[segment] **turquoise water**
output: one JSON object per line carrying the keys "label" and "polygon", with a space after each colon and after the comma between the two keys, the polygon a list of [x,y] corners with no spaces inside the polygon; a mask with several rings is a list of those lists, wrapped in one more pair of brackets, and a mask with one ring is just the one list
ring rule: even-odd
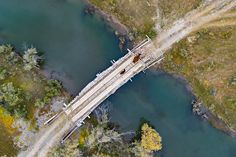
{"label": "turquoise water", "polygon": [[39,51],[45,52],[46,63],[45,68],[53,72],[53,76],[57,77],[58,75],[63,76],[63,81],[64,85],[75,93],[82,89],[90,80],[92,80],[97,72],[102,70],[110,64],[110,60],[117,59],[124,54],[119,51],[118,45],[118,41],[113,33],[105,26],[104,22],[96,17],[86,16],[83,14],[84,4],[79,0],[8,0],[10,1],[0,0],[0,43],[10,43],[15,45],[20,50],[27,46],[28,47],[33,46],[39,49]]}
{"label": "turquoise water", "polygon": [[[79,0],[0,0],[0,43],[13,43],[19,51],[25,47],[33,45],[43,52],[46,60],[45,71],[49,72],[51,76],[61,79],[65,87],[75,94],[79,92],[85,85],[93,79],[96,73],[101,71],[110,65],[110,60],[116,59],[125,54],[119,51],[118,42],[111,30],[106,27],[102,20],[96,17],[84,16],[83,12],[84,4]],[[165,157],[236,157],[236,140],[211,127],[207,122],[201,121],[191,113],[191,108],[190,104],[192,96],[185,88],[184,84],[170,76],[165,74],[158,74],[154,72],[148,72],[145,74],[140,74],[134,78],[132,83],[130,82],[124,86],[106,101],[112,103],[111,115],[112,121],[117,122],[121,125],[121,130],[136,130],[140,118],[143,117],[152,123],[160,133],[163,138],[164,150],[157,155]],[[3,154],[2,150],[0,147],[0,155]]]}
{"label": "turquoise water", "polygon": [[201,120],[192,114],[191,109],[192,94],[188,92],[184,83],[166,74],[154,72],[148,72],[145,74],[139,74],[130,84],[130,82],[124,86],[113,96],[111,96],[109,100],[112,104],[111,114],[112,116],[112,120],[121,124],[121,129],[125,131],[131,130],[135,130],[139,124],[140,118],[144,118],[152,123],[163,138],[163,151],[157,154],[162,157],[236,157],[236,140],[213,128],[206,122]]}

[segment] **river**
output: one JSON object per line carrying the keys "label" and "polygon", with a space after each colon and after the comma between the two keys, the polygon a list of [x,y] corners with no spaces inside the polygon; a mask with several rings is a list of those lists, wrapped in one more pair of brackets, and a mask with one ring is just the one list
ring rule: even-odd
{"label": "river", "polygon": [[[107,27],[99,17],[95,16],[83,15],[84,3],[79,0],[0,0],[0,43],[12,43],[19,51],[32,45],[40,51],[44,53],[45,62],[44,71],[52,77],[60,79],[65,87],[72,93],[76,94],[88,83],[94,78],[95,74],[101,71],[110,65],[110,60],[114,59],[116,60],[125,54],[119,51],[118,41],[111,29]],[[236,157],[236,140],[213,128],[206,122],[193,115],[191,111],[191,106],[192,94],[185,88],[186,84],[166,74],[150,71],[148,71],[144,74],[140,74],[134,78],[132,83],[130,82],[125,85],[107,100],[111,105],[111,120],[119,124],[122,131],[131,130],[136,130],[140,119],[143,117],[151,122],[160,133],[163,138],[164,149],[157,155],[164,157]],[[0,146],[0,155],[6,153],[1,147],[12,149],[9,145]],[[3,133],[0,133],[0,139],[3,139]]]}

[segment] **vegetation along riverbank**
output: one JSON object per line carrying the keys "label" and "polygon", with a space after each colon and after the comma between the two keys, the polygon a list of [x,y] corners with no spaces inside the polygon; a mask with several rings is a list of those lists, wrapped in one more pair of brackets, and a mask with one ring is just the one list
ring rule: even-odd
{"label": "vegetation along riverbank", "polygon": [[94,111],[96,112],[91,116],[91,118],[86,120],[85,125],[83,125],[81,129],[79,129],[77,133],[72,135],[72,137],[63,145],[59,145],[53,149],[51,151],[48,156],[51,157],[66,156],[70,157],[75,156],[97,156],[102,157],[125,156],[129,157],[134,156],[146,157],[150,157],[162,149],[162,139],[158,132],[154,129],[150,123],[144,119],[140,119],[140,124],[136,132],[120,132],[119,127],[109,121],[109,115],[108,108],[103,105]]}
{"label": "vegetation along riverbank", "polygon": [[[52,104],[62,100],[68,96],[63,90],[60,82],[56,80],[47,79],[41,74],[38,68],[42,59],[39,54],[35,48],[29,48],[25,50],[22,56],[21,56],[15,52],[13,47],[9,45],[1,45],[0,48],[0,113],[1,133],[0,137],[1,141],[6,141],[5,134],[9,136],[8,142],[2,145],[0,155],[15,156],[18,148],[25,149],[30,143],[30,138],[34,136],[38,129],[42,126],[42,122],[46,120],[49,116],[53,114]],[[1,154],[4,152],[10,154]],[[16,150],[11,152],[8,150]]]}
{"label": "vegetation along riverbank", "polygon": [[[236,132],[236,88],[235,84],[236,80],[235,76],[236,72],[236,47],[235,43],[236,39],[236,33],[235,18],[236,10],[234,9],[208,24],[198,31],[193,33],[183,40],[175,45],[166,55],[164,61],[159,68],[163,69],[169,73],[178,75],[185,78],[190,85],[193,92],[198,100],[209,114],[208,115],[208,119],[214,126],[223,130],[231,135],[235,136]],[[87,0],[93,5],[107,13],[106,15],[111,15],[127,27],[129,32],[127,34],[131,40],[135,43],[145,38],[145,34],[153,38],[158,36],[158,32],[169,27],[174,21],[182,17],[191,10],[195,9],[206,1],[200,0],[183,0],[167,1],[161,0],[157,1],[153,0],[146,1],[130,0],[132,1],[118,0],[106,0],[102,1],[94,0]]]}

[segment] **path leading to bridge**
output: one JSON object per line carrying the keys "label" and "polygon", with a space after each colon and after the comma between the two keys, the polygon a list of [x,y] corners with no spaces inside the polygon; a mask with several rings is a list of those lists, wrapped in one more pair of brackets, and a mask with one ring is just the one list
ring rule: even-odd
{"label": "path leading to bridge", "polygon": [[54,144],[59,141],[63,133],[75,124],[80,126],[85,118],[87,118],[92,111],[102,102],[124,84],[137,74],[151,66],[161,61],[163,57],[163,53],[167,52],[173,45],[194,31],[199,29],[206,24],[215,19],[224,13],[236,6],[236,0],[216,0],[205,4],[198,9],[191,12],[181,19],[174,23],[173,27],[172,27],[167,30],[163,30],[156,39],[152,41],[148,39],[144,41],[133,49],[129,51],[126,55],[117,61],[110,67],[103,72],[97,75],[95,79],[85,87],[75,99],[67,105],[63,113],[49,126],[43,130],[35,140],[31,148],[26,152],[21,153],[20,156],[46,156],[47,153]]}

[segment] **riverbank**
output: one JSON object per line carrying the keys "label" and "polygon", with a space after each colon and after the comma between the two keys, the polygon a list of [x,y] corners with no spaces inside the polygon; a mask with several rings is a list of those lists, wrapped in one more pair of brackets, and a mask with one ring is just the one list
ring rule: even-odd
{"label": "riverbank", "polygon": [[113,15],[109,14],[104,11],[100,9],[96,6],[94,5],[90,2],[86,0],[84,0],[84,4],[85,2],[86,7],[84,11],[85,14],[93,15],[96,14],[102,17],[102,18],[108,26],[109,26],[113,29],[118,32],[118,34],[125,36],[127,36],[129,33],[129,29],[123,24]]}
{"label": "riverbank", "polygon": [[[193,102],[196,102],[191,104],[192,106],[193,113],[200,117],[202,119],[200,120],[205,120],[209,122],[212,126],[218,129],[235,138],[236,138],[236,131],[232,130],[224,121],[212,113],[202,102],[198,102],[199,100],[196,94],[194,94],[193,87],[192,89],[191,85],[187,79],[181,75],[175,74],[169,74],[173,77],[181,81],[185,86],[187,90],[187,91],[191,92],[194,96]],[[197,113],[193,110],[198,109],[198,113]],[[194,105],[197,104],[199,105],[195,108]]]}
{"label": "riverbank", "polygon": [[89,1],[87,0],[83,0],[83,3],[84,1],[86,7],[84,9],[84,14],[89,15],[91,16],[96,15],[100,16],[107,26],[111,28],[114,32],[114,33],[117,37],[119,40],[119,47],[122,51],[126,51],[127,48],[129,48],[133,47],[134,43],[134,38],[131,33],[130,35],[130,30],[115,17],[114,15],[107,13],[93,4]]}
{"label": "riverbank", "polygon": [[[106,16],[113,16],[113,18],[117,20],[114,21],[121,21],[119,22],[122,26],[123,24],[128,28],[129,32],[129,35],[136,43],[142,40],[148,35],[151,38],[156,36],[156,32],[154,28],[155,26],[156,13],[156,9],[157,1],[152,0],[148,2],[142,1],[127,1],[123,0],[117,1],[106,1],[88,0],[88,2],[94,6],[95,6],[104,12],[105,12]],[[142,10],[142,12],[141,12],[137,10]],[[139,13],[138,15],[136,14]]]}
{"label": "riverbank", "polygon": [[[174,48],[165,55],[166,59],[162,62],[162,66],[167,72],[180,75],[186,78],[191,86],[192,90],[199,102],[201,102],[205,108],[213,114],[218,120],[213,120],[212,124],[218,128],[229,131],[229,134],[234,134],[236,127],[236,109],[235,105],[236,95],[235,85],[233,83],[235,63],[234,61],[236,54],[235,47],[233,46],[236,38],[235,33],[236,27],[227,28],[218,28],[204,29],[194,33],[174,46]],[[220,121],[224,121],[225,127],[223,127]],[[219,126],[218,127],[217,122],[219,122]]]}
{"label": "riverbank", "polygon": [[[199,100],[196,95],[195,95],[191,86],[187,79],[180,75],[176,74],[170,74],[170,75],[184,83],[187,90],[193,94],[194,94],[194,97],[193,102],[196,102],[191,104],[192,106],[193,113],[200,117],[202,119],[200,120],[205,120],[209,122],[212,126],[218,129],[231,136],[232,137],[236,138],[236,131],[232,130],[224,121],[212,113],[202,102],[198,102]],[[198,113],[197,113],[193,110],[197,109],[198,111]],[[196,107],[193,106],[196,104],[198,104],[198,106]]]}
{"label": "riverbank", "polygon": [[[192,56],[193,52],[188,52],[189,51],[185,44],[180,43],[178,48],[175,48],[169,52],[161,68],[166,71],[173,74],[181,78],[185,78],[191,87],[191,91],[199,101],[203,102],[202,109],[207,112],[208,117],[208,121],[215,127],[222,130],[231,136],[235,137],[236,131],[234,131],[235,125],[235,109],[234,105],[235,99],[235,92],[232,92],[235,86],[231,86],[230,89],[231,95],[223,94],[223,92],[228,93],[226,90],[229,86],[228,85],[229,80],[234,77],[232,71],[233,67],[232,59],[229,63],[227,58],[227,62],[221,63],[222,64],[232,65],[232,66],[223,67],[229,72],[222,73],[223,68],[215,65],[218,65],[216,58],[222,56],[217,53],[212,57],[213,61],[206,60],[202,62],[203,64],[196,66],[194,70],[192,68],[180,68],[185,66],[188,67],[192,64],[188,61]],[[214,32],[215,33],[208,33],[212,31],[205,33],[198,33],[202,35],[206,43],[210,43],[206,41],[214,39],[216,41],[227,40],[231,39],[231,29],[229,28],[226,33],[222,33],[218,35]],[[215,81],[210,85],[205,83],[213,79],[208,75],[209,71],[211,71],[218,75],[223,75],[222,79],[217,82]],[[193,37],[194,35],[188,39],[190,47],[196,43],[199,37]],[[205,71],[203,76],[201,78],[197,77],[201,75],[195,73],[195,71],[201,72]],[[196,7],[200,4],[196,0],[196,3],[192,6]],[[104,7],[94,7],[98,10],[104,9]],[[113,13],[109,11],[105,16],[110,16],[108,15]],[[216,73],[215,67],[220,68]],[[117,13],[111,16],[117,17]],[[223,97],[223,101],[217,102]],[[193,71],[190,75],[189,71]],[[220,106],[224,105],[224,108],[220,107]],[[207,39],[206,34],[209,34]],[[113,29],[117,29],[114,26]],[[208,69],[205,67],[211,67]],[[176,57],[171,60],[174,56]],[[235,41],[233,39],[231,42]],[[209,51],[209,46],[207,48]],[[199,52],[194,52],[196,54]],[[223,56],[226,58],[228,56]],[[221,82],[225,82],[222,84]],[[187,11],[188,9],[184,10]],[[224,88],[218,88],[223,87]]]}
{"label": "riverbank", "polygon": [[[163,74],[168,75],[176,79],[183,84],[184,84],[185,89],[189,92],[194,95],[194,97],[191,104],[192,106],[192,112],[202,120],[208,121],[212,126],[218,129],[231,136],[232,137],[236,138],[236,132],[229,127],[223,120],[219,118],[215,115],[201,102],[199,102],[199,98],[198,100],[196,93],[195,95],[192,87],[188,80],[182,75],[171,73],[173,74],[169,73],[166,72],[158,66],[159,67],[155,67],[155,66],[150,69],[154,71],[152,72],[156,72],[161,75]],[[196,104],[196,108],[195,106]]]}

